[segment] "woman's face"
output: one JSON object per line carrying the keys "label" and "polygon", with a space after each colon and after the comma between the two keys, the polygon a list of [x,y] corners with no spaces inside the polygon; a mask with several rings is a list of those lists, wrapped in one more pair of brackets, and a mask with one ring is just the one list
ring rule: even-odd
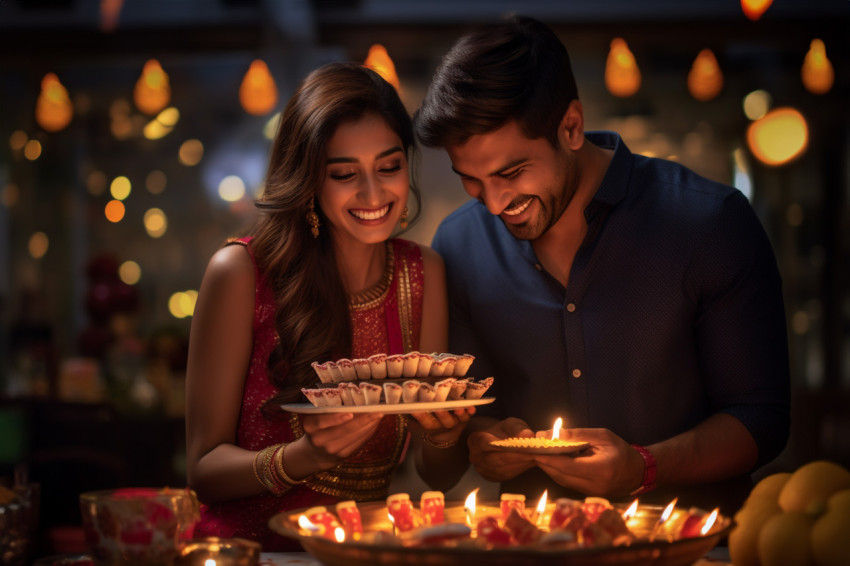
{"label": "woman's face", "polygon": [[319,205],[327,220],[331,234],[340,244],[350,240],[370,244],[383,242],[390,237],[407,202],[409,187],[408,163],[400,137],[376,114],[368,114],[359,119],[341,124],[334,133],[328,144],[324,178],[317,196]]}

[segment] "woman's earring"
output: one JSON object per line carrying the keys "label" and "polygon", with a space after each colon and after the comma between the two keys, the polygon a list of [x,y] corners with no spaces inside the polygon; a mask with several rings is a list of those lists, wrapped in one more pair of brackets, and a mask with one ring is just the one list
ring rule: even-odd
{"label": "woman's earring", "polygon": [[311,228],[311,232],[314,239],[318,238],[319,234],[319,228],[320,224],[318,215],[315,211],[314,202],[314,198],[311,199],[309,206],[309,210],[306,215],[307,221]]}
{"label": "woman's earring", "polygon": [[407,220],[408,214],[409,212],[407,207],[405,206],[402,211],[400,218],[400,224],[399,224],[401,229],[404,230],[407,228],[408,224]]}

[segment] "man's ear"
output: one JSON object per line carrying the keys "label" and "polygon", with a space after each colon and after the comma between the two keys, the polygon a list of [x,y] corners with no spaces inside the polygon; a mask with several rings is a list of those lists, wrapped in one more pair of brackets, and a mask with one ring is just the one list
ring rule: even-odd
{"label": "man's ear", "polygon": [[558,133],[560,142],[563,147],[568,148],[575,151],[581,148],[584,142],[583,115],[583,108],[581,103],[578,99],[574,99],[569,105],[561,120]]}

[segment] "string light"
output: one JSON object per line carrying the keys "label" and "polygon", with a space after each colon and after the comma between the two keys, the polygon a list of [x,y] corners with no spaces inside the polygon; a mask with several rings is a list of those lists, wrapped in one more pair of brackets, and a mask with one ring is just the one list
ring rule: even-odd
{"label": "string light", "polygon": [[770,6],[774,0],[741,0],[742,9],[747,18],[754,21],[758,20]]}
{"label": "string light", "polygon": [[711,100],[719,94],[723,86],[723,76],[716,58],[710,49],[702,49],[696,58],[688,75],[687,82],[689,91],[695,99],[703,102]]}
{"label": "string light", "polygon": [[612,95],[625,98],[633,95],[639,90],[641,82],[641,74],[635,59],[626,42],[621,38],[616,38],[612,40],[606,62],[605,77],[605,83],[606,87]]}
{"label": "string light", "polygon": [[56,74],[52,73],[47,73],[42,80],[40,93],[37,99],[35,117],[40,127],[49,132],[57,132],[67,127],[73,117],[73,106],[66,89],[60,82]]}
{"label": "string light", "polygon": [[258,58],[252,62],[241,83],[238,94],[241,106],[249,114],[259,116],[267,115],[276,106],[278,99],[278,89],[266,63]]}
{"label": "string light", "polygon": [[366,60],[364,62],[364,66],[371,68],[379,74],[388,82],[394,86],[396,90],[400,90],[400,82],[396,72],[395,66],[386,49],[383,45],[378,44],[374,44],[369,49]]}
{"label": "string light", "polygon": [[145,114],[154,115],[167,106],[170,100],[171,92],[168,76],[156,59],[150,59],[145,64],[141,75],[136,83],[134,91],[134,101],[138,109]]}
{"label": "string light", "polygon": [[801,75],[802,81],[806,89],[811,93],[819,95],[827,93],[832,87],[834,82],[834,70],[832,64],[826,55],[826,49],[823,41],[816,38],[811,42],[809,51],[806,53],[801,71]]}

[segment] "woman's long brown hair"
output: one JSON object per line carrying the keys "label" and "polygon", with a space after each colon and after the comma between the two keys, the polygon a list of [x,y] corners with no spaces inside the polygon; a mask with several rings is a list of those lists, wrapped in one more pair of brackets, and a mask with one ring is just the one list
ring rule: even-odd
{"label": "woman's long brown hair", "polygon": [[[414,147],[412,122],[395,89],[374,71],[355,63],[330,63],[312,72],[295,92],[283,112],[271,152],[264,193],[256,203],[262,214],[251,245],[259,267],[274,295],[276,304],[276,327],[279,343],[269,360],[269,377],[280,393],[264,405],[265,414],[272,417],[278,404],[296,401],[301,397],[301,388],[311,386],[318,379],[310,363],[351,356],[351,331],[347,297],[336,262],[333,244],[327,229],[320,228],[319,237],[314,240],[305,216],[324,178],[327,144],[340,124],[358,119],[368,114],[377,114],[399,136],[409,160]],[[420,195],[412,182],[411,191],[416,202],[415,213],[418,216]],[[327,224],[316,198],[314,206],[322,224]]]}

